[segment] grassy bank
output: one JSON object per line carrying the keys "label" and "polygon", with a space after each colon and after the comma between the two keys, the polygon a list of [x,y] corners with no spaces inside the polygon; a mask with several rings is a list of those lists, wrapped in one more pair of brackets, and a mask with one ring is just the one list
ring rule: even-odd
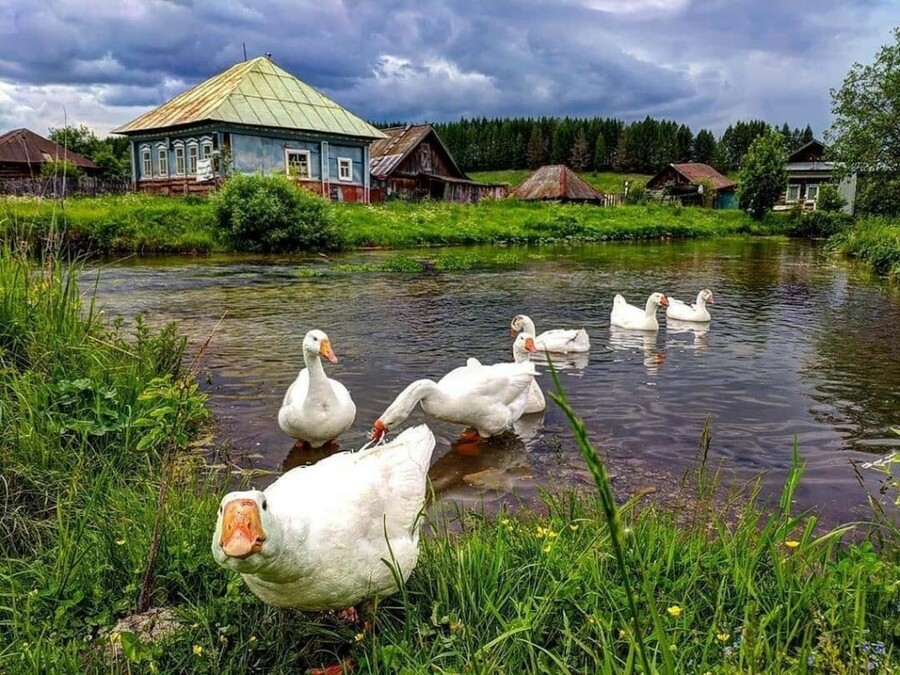
{"label": "grassy bank", "polygon": [[[561,241],[635,240],[674,237],[707,237],[742,233],[767,234],[784,231],[787,221],[779,217],[758,224],[739,212],[652,205],[638,205],[612,208],[546,203],[524,203],[511,200],[464,205],[441,202],[408,203],[394,202],[376,206],[349,204],[330,204],[327,214],[336,224],[334,248],[372,246],[393,248],[488,243],[539,243]],[[64,201],[8,199],[0,202],[0,231],[10,236],[27,236],[37,243],[60,237],[80,251],[99,253],[209,252],[228,248],[216,235],[216,218],[211,201],[139,195],[117,197],[75,198]]]}
{"label": "grassy bank", "polygon": [[[892,526],[871,531],[878,551],[866,542],[867,526],[855,530],[861,544],[842,545],[844,531],[816,532],[814,519],[789,512],[799,470],[792,474],[779,510],[765,517],[752,499],[742,507],[737,522],[726,522],[717,508],[700,508],[696,519],[678,524],[671,514],[627,504],[620,514],[622,528],[611,529],[595,495],[547,497],[542,513],[463,514],[455,530],[424,539],[420,563],[403,592],[380,603],[369,633],[335,620],[265,607],[236,576],[215,566],[209,548],[218,502],[232,476],[206,468],[188,448],[206,417],[202,398],[182,363],[184,344],[171,327],[155,334],[139,322],[129,335],[81,301],[74,280],[79,272],[49,263],[40,265],[0,248],[0,468],[3,503],[0,522],[0,673],[73,672],[299,672],[349,656],[359,672],[639,672],[638,636],[642,635],[652,667],[661,672],[692,673],[783,672],[836,673],[894,672],[900,632],[900,537]],[[122,626],[118,621],[135,613],[144,587],[152,607],[165,610],[152,630],[160,639],[151,642],[137,620]],[[639,619],[636,629],[628,610],[626,588],[633,588]],[[627,573],[616,562],[614,542],[623,543]],[[158,548],[152,575],[145,575],[156,532]],[[157,499],[162,485],[169,486],[158,524]]]}
{"label": "grassy bank", "polygon": [[869,217],[858,220],[849,228],[833,236],[828,243],[833,249],[845,255],[858,258],[866,262],[879,274],[900,280],[900,219],[894,219]]}
{"label": "grassy bank", "polygon": [[[648,174],[633,174],[609,172],[594,172],[586,171],[578,174],[582,178],[596,189],[605,193],[615,194],[623,192],[624,186],[624,181],[628,180],[630,188],[645,187],[647,182],[652,176]],[[474,180],[487,183],[508,183],[514,188],[531,175],[532,170],[503,170],[501,171],[473,172],[468,175]]]}

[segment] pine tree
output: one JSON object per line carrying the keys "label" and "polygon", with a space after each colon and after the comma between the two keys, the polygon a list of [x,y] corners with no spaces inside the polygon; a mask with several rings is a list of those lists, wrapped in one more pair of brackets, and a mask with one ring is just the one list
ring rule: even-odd
{"label": "pine tree", "polygon": [[528,168],[533,169],[539,168],[544,162],[544,149],[545,141],[539,124],[535,123],[532,128],[532,132],[527,145],[526,157]]}
{"label": "pine tree", "polygon": [[691,158],[694,162],[709,164],[713,162],[716,151],[717,142],[712,132],[706,129],[701,129],[694,139]]}
{"label": "pine tree", "polygon": [[570,166],[577,172],[582,172],[586,170],[591,163],[590,148],[587,137],[583,128],[579,128],[575,135],[570,156]]}
{"label": "pine tree", "polygon": [[602,132],[598,134],[594,147],[594,157],[593,166],[595,171],[602,171],[606,169],[608,165],[606,142]]}

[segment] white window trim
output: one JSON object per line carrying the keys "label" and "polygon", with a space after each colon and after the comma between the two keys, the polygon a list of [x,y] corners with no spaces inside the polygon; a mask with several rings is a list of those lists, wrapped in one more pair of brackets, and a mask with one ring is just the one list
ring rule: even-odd
{"label": "white window trim", "polygon": [[212,158],[213,148],[213,140],[209,137],[204,137],[200,139],[200,148],[199,159],[207,159]]}
{"label": "white window trim", "polygon": [[145,145],[140,148],[142,164],[142,178],[153,178],[153,173],[152,152],[150,146]]}
{"label": "white window trim", "polygon": [[[348,182],[352,182],[353,178],[353,173],[352,158],[338,157],[337,160],[337,172],[339,181]],[[348,174],[345,178],[342,174],[342,167],[348,167]]]}
{"label": "white window trim", "polygon": [[[197,164],[199,161],[199,146],[196,140],[191,139],[187,144],[187,160],[186,171],[188,175],[196,175],[197,171]],[[191,161],[193,157],[193,166],[191,166]]]}
{"label": "white window trim", "polygon": [[[159,177],[168,177],[169,172],[168,169],[168,152],[165,145],[157,145],[157,169]],[[164,161],[165,167],[163,167],[163,159]]]}
{"label": "white window trim", "polygon": [[301,175],[292,176],[296,178],[309,180],[312,178],[311,165],[311,153],[309,150],[293,148],[285,148],[285,171],[286,175],[291,176],[290,169],[291,171],[291,166],[289,160],[292,155],[306,155],[306,162],[307,172],[305,176]]}
{"label": "white window trim", "polygon": [[[807,184],[806,189],[806,201],[816,201],[818,197],[819,190],[821,185],[817,183],[812,184]],[[812,187],[815,191],[814,196],[810,196],[810,190]]]}
{"label": "white window trim", "polygon": [[[794,203],[800,200],[801,185],[797,183],[793,183],[788,185],[786,192],[785,199],[786,203]],[[796,188],[796,196],[792,198],[791,193],[792,188]]]}
{"label": "white window trim", "polygon": [[[175,168],[175,176],[181,176],[185,175],[186,167],[186,156],[184,144],[182,141],[177,141],[173,143],[174,148]],[[181,167],[179,170],[179,157],[181,160]]]}

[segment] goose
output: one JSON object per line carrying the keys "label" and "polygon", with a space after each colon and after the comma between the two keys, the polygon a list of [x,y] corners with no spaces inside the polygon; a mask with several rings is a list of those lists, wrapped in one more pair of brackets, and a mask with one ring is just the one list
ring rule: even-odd
{"label": "goose", "polygon": [[444,421],[465,425],[474,429],[474,440],[480,440],[501,433],[509,428],[523,413],[528,401],[528,396],[536,371],[533,362],[483,365],[473,359],[468,359],[466,365],[456,368],[445,375],[437,382],[429,379],[420,379],[407,386],[374,423],[370,436],[374,440],[378,440],[389,430],[406,419],[419,402],[426,413]]}
{"label": "goose", "polygon": [[[515,363],[524,363],[530,361],[530,354],[537,352],[533,335],[524,331],[518,334],[513,344],[513,358]],[[544,396],[537,381],[533,379],[528,396],[528,400],[524,409],[523,414],[529,414],[545,410],[546,405]],[[481,365],[477,359],[473,358],[469,358],[466,364],[470,366],[477,365]]]}
{"label": "goose", "polygon": [[654,291],[649,297],[644,310],[629,304],[621,294],[616,294],[610,317],[611,326],[635,330],[658,331],[658,322],[656,316],[656,312],[659,306],[668,306],[667,296]]}
{"label": "goose", "polygon": [[511,334],[515,335],[523,330],[535,337],[534,341],[538,352],[542,353],[546,351],[560,353],[581,353],[589,351],[590,345],[588,334],[583,328],[577,329],[552,329],[537,335],[534,323],[527,315],[515,315],[511,322]]}
{"label": "goose", "polygon": [[703,289],[698,293],[695,304],[689,305],[675,298],[670,298],[670,303],[667,308],[665,317],[682,321],[695,322],[708,322],[712,319],[706,307],[707,303],[714,303],[713,293],[708,289]]}
{"label": "goose", "polygon": [[332,441],[350,428],[356,416],[356,407],[344,385],[326,376],[321,360],[323,356],[333,363],[338,362],[328,337],[322,330],[311,330],[305,335],[302,346],[305,365],[287,391],[278,414],[278,424],[282,431],[291,438],[297,439],[295,446],[318,448]]}
{"label": "goose", "polygon": [[293,468],[264,490],[231,491],[221,499],[212,544],[212,556],[220,566],[239,573],[254,595],[270,605],[316,611],[348,608],[368,598],[380,598],[396,592],[398,579],[405,581],[417,564],[420,514],[425,500],[427,475],[436,439],[426,424],[407,429],[391,442],[353,452],[342,452],[328,457],[311,466]]}

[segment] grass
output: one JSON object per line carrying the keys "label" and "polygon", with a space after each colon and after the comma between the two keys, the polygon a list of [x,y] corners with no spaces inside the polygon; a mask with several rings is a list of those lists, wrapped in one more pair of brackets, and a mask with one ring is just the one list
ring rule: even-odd
{"label": "grass", "polygon": [[900,219],[870,217],[857,220],[852,227],[837,234],[830,239],[829,244],[833,249],[845,255],[862,259],[878,273],[896,279],[900,279]]}
{"label": "grass", "polygon": [[[636,187],[645,187],[647,182],[652,176],[648,174],[634,174],[626,173],[585,171],[578,174],[582,178],[596,189],[605,193],[615,194],[622,193],[624,189],[624,181],[628,180],[630,189]],[[503,170],[501,171],[473,172],[468,175],[474,180],[487,183],[509,183],[514,189],[530,175],[532,170]]]}
{"label": "grass", "polygon": [[[430,521],[419,564],[403,591],[379,604],[369,633],[330,619],[267,607],[247,590],[240,578],[217,567],[208,549],[218,501],[233,477],[205,466],[190,448],[207,415],[190,370],[183,367],[184,343],[172,327],[153,333],[141,322],[127,335],[118,323],[107,323],[77,289],[78,267],[26,259],[17,247],[0,248],[0,496],[0,671],[13,673],[79,672],[296,672],[351,657],[359,673],[491,672],[702,673],[786,672],[823,673],[897,672],[900,626],[900,534],[890,523],[855,527],[856,543],[842,542],[851,526],[822,533],[813,514],[793,514],[791,504],[803,467],[797,456],[779,506],[761,504],[752,493],[732,521],[711,500],[703,460],[698,471],[700,502],[694,518],[614,499],[603,465],[571,409],[575,440],[597,478],[599,495],[546,495],[540,512],[438,514]],[[172,610],[173,631],[156,642],[142,638],[142,631],[114,626],[137,610],[159,517],[158,553],[148,586],[152,606]],[[170,485],[162,512],[156,501],[165,484]]]}

